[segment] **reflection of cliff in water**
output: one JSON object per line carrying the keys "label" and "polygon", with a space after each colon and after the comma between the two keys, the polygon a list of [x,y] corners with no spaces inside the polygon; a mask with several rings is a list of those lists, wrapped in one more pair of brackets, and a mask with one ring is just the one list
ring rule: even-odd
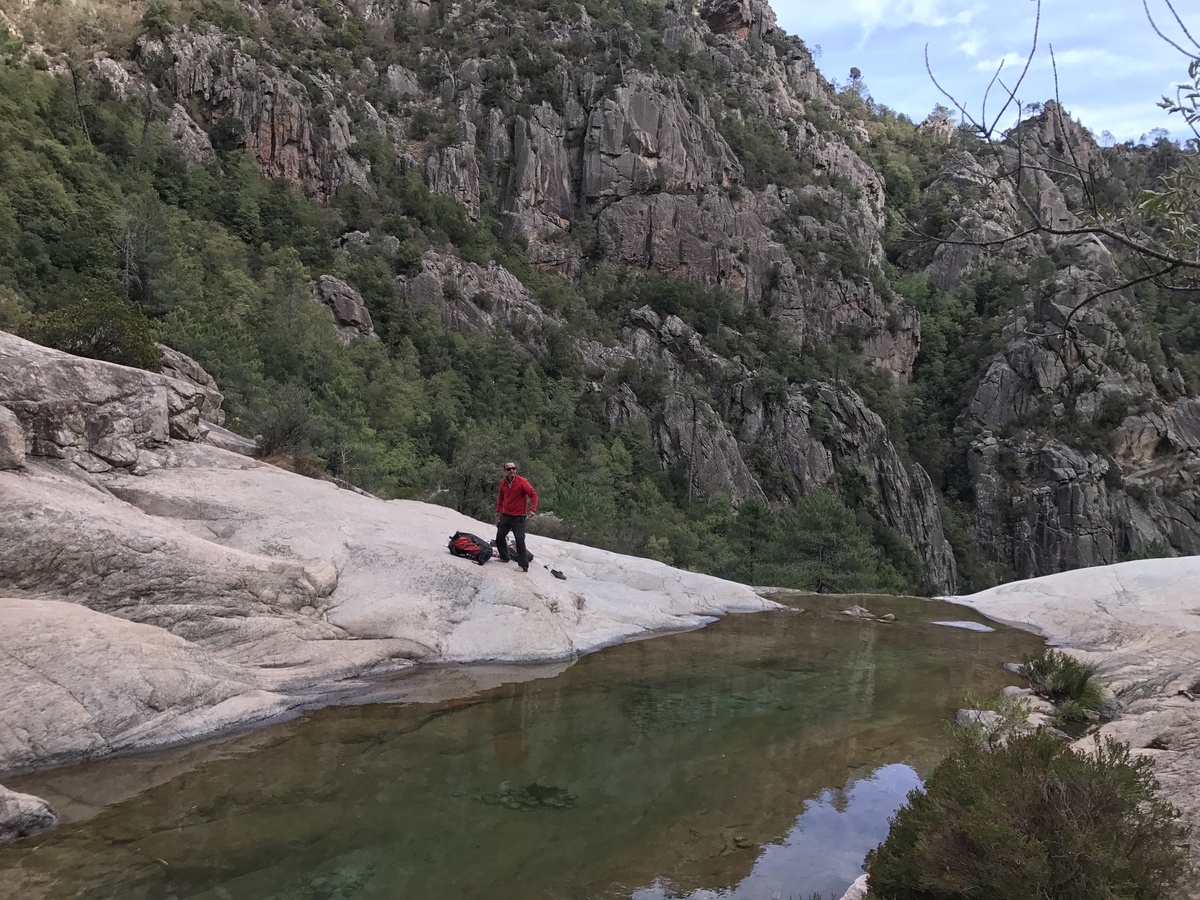
{"label": "reflection of cliff in water", "polygon": [[[805,597],[805,604],[825,603],[821,611],[731,617],[702,631],[617,647],[583,659],[558,677],[507,685],[455,700],[407,706],[381,704],[328,709],[299,720],[199,748],[87,765],[11,781],[10,787],[43,795],[83,819],[47,836],[0,851],[0,866],[21,897],[219,898],[426,897],[539,898],[625,896],[657,884],[682,892],[737,886],[768,859],[830,858],[809,809],[851,809],[858,782],[887,765],[904,762],[923,772],[945,751],[943,724],[967,687],[990,692],[1009,682],[999,664],[1034,651],[1037,639],[1022,633],[977,634],[925,624],[947,613],[939,603],[870,598],[901,617],[893,626],[838,617],[834,600]],[[154,786],[98,814],[104,796],[120,796],[122,778]],[[820,885],[852,881],[858,870],[843,859],[820,876]],[[570,803],[516,802],[525,795],[570,798]],[[796,884],[798,897],[833,888]],[[753,877],[740,890],[757,891]]]}

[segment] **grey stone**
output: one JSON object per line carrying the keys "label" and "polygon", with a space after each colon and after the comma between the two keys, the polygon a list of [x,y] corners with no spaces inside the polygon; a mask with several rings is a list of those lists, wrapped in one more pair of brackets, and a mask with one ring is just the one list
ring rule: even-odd
{"label": "grey stone", "polygon": [[[97,459],[85,446],[48,444],[51,454],[28,458],[23,472],[0,471],[0,597],[0,656],[16,663],[0,667],[0,769],[62,763],[124,750],[178,743],[282,714],[346,677],[394,671],[422,662],[545,661],[568,659],[637,634],[695,628],[723,611],[772,608],[747,587],[540,536],[536,553],[546,567],[511,579],[462,567],[449,554],[428,552],[456,530],[486,531],[487,526],[446,508],[405,501],[389,502],[257,462],[198,441],[219,430],[198,425],[190,434],[168,432],[168,392],[190,397],[197,417],[201,390],[189,381],[70,356],[0,333],[0,397],[18,396],[18,416],[45,407],[42,391],[54,397],[55,420],[88,430],[102,407],[105,426],[87,446],[94,449],[116,424],[132,455],[125,466],[68,464],[66,455]],[[132,425],[129,410],[141,411],[156,437],[150,442]],[[570,589],[549,571],[572,572]],[[43,435],[54,430],[36,416],[31,420]]]}
{"label": "grey stone", "polygon": [[344,346],[348,346],[357,338],[379,339],[374,331],[371,317],[360,294],[340,279],[327,275],[320,275],[313,283],[313,301],[328,309],[332,316],[339,340]]}
{"label": "grey stone", "polygon": [[219,425],[224,423],[223,398],[215,380],[202,366],[189,356],[162,344],[157,345],[162,354],[161,374],[192,383],[201,389],[203,397],[200,414],[204,418]]}
{"label": "grey stone", "polygon": [[461,138],[458,144],[440,148],[427,159],[425,167],[425,180],[431,191],[448,196],[463,204],[471,218],[478,219],[481,213],[480,188],[480,174],[476,157],[475,126],[463,121],[459,126]]}
{"label": "grey stone", "polygon": [[15,414],[4,406],[0,406],[0,469],[21,469],[25,463],[25,436],[20,422]]}
{"label": "grey stone", "polygon": [[567,229],[575,213],[576,204],[566,146],[567,126],[561,115],[545,102],[531,110],[528,117],[518,117],[512,131],[513,173],[502,211],[506,236],[533,239]]}
{"label": "grey stone", "polygon": [[18,838],[34,835],[55,828],[60,818],[44,800],[34,796],[9,790],[0,785],[0,846]]}
{"label": "grey stone", "polygon": [[776,27],[776,19],[774,13],[767,3],[756,0],[705,0],[699,7],[699,14],[714,33],[731,35],[739,40],[745,40],[751,37],[760,38],[774,31]]}
{"label": "grey stone", "polygon": [[167,134],[172,144],[176,147],[187,162],[197,164],[213,157],[214,153],[209,136],[188,114],[182,105],[175,103],[172,108],[166,123]]}
{"label": "grey stone", "polygon": [[164,65],[171,70],[170,84],[177,102],[184,106],[199,105],[214,122],[232,115],[241,125],[247,147],[265,176],[283,178],[314,199],[328,200],[344,185],[354,184],[370,192],[366,166],[347,152],[354,141],[347,112],[333,102],[331,93],[326,99],[327,124],[319,128],[305,87],[291,76],[245,52],[241,39],[224,34],[214,27],[204,31],[179,30],[161,41],[143,35],[138,44],[137,57],[145,69]]}
{"label": "grey stone", "polygon": [[0,331],[0,402],[16,415],[25,434],[29,455],[62,458],[77,452],[87,452],[113,466],[126,467],[136,464],[139,450],[161,448],[172,438],[195,440],[199,435],[201,411],[212,399],[203,388],[189,381],[109,363],[83,359],[40,346]]}
{"label": "grey stone", "polygon": [[674,81],[633,74],[626,85],[619,86],[610,97],[603,98],[590,112],[584,139],[582,193],[588,202],[606,201],[654,188],[665,191],[696,190],[712,185],[727,186],[742,180],[742,167],[708,115],[706,106],[694,111],[687,107]]}

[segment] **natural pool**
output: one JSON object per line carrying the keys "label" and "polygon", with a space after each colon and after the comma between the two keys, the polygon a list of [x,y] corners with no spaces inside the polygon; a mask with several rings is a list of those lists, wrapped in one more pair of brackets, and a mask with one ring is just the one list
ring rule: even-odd
{"label": "natural pool", "polygon": [[[1042,645],[1036,636],[999,626],[991,634],[933,624],[978,616],[957,606],[904,598],[801,597],[789,599],[807,609],[728,617],[704,630],[618,646],[584,658],[557,674],[532,668],[508,673],[524,680],[449,700],[332,707],[253,732],[172,751],[111,760],[5,780],[6,787],[47,797],[68,820],[59,830],[0,849],[0,897],[250,900],[353,898],[556,900],[595,898],[784,900],[837,897],[860,872],[864,855],[886,835],[888,817],[949,746],[944,728],[968,688],[987,695],[1017,681],[1001,664],[1036,654]],[[461,673],[444,670],[378,687],[373,697],[454,695]],[[895,624],[853,620],[836,612],[854,603],[898,616]]]}

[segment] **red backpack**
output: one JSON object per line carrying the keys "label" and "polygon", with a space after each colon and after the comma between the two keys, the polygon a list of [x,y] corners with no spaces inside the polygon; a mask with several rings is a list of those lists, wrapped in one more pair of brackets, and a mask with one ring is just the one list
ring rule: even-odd
{"label": "red backpack", "polygon": [[457,532],[449,538],[448,548],[452,555],[475,560],[480,566],[484,564],[492,557],[493,549],[489,542],[469,533]]}

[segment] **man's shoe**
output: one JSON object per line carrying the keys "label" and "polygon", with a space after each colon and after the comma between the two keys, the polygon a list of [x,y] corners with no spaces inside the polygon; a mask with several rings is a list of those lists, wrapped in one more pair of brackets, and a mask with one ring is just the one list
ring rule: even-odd
{"label": "man's shoe", "polygon": [[519,567],[523,573],[528,573],[529,570],[527,565],[523,565]]}

